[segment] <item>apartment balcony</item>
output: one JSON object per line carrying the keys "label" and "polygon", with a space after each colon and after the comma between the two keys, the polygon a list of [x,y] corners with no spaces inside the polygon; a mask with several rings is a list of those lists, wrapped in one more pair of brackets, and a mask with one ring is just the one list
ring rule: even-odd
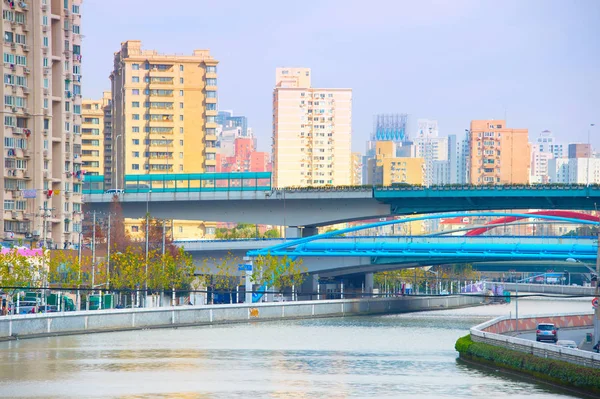
{"label": "apartment balcony", "polygon": [[213,134],[206,134],[204,140],[207,141],[217,141],[217,136]]}
{"label": "apartment balcony", "polygon": [[208,79],[211,78],[215,78],[216,80],[217,76],[217,73],[215,72],[206,72],[205,76],[207,80]]}
{"label": "apartment balcony", "polygon": [[205,166],[216,166],[216,159],[205,159]]}

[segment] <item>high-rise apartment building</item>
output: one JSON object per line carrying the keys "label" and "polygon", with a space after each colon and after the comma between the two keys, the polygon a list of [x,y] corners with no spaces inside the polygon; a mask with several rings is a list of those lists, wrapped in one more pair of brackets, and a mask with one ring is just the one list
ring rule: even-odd
{"label": "high-rise apartment building", "polygon": [[352,109],[352,89],[312,88],[309,68],[276,68],[276,81],[273,98],[273,178],[275,187],[306,186],[350,185]]}
{"label": "high-rise apartment building", "polygon": [[242,129],[241,130],[243,136],[248,136],[248,124],[246,116],[234,116],[232,111],[219,111],[216,118],[216,123],[224,128],[234,128],[238,127]]}
{"label": "high-rise apartment building", "polygon": [[550,160],[554,159],[553,153],[549,152],[544,152],[540,151],[539,147],[534,146],[531,152],[530,177],[530,183],[550,183],[549,164]]}
{"label": "high-rise apartment building", "polygon": [[543,130],[539,135],[537,139],[535,144],[540,153],[551,153],[554,158],[560,158],[567,154],[564,153],[564,148],[563,144],[556,142],[550,130]]}
{"label": "high-rise apartment building", "polygon": [[468,151],[468,173],[471,184],[528,184],[530,175],[530,145],[528,141],[528,130],[507,128],[504,120],[473,120],[467,135]]}
{"label": "high-rise apartment building", "polygon": [[0,184],[0,200],[4,206],[0,222],[6,240],[20,240],[44,243],[49,247],[63,246],[67,243],[77,243],[81,226],[82,184],[83,174],[81,166],[81,29],[80,0],[22,0],[18,1],[2,1],[2,20],[4,35],[4,85],[2,89],[3,112],[2,129],[5,138],[0,143],[0,149],[4,155],[3,179]]}
{"label": "high-rise apartment building", "polygon": [[464,146],[464,139],[458,140],[457,135],[448,135],[448,162],[449,184],[466,184],[466,179]]}
{"label": "high-rise apartment building", "polygon": [[110,147],[111,139],[111,94],[110,92],[104,92],[102,100],[83,100],[82,105],[82,153],[83,167],[87,175],[103,176],[106,186],[110,185],[110,177],[107,182],[106,175],[107,169],[110,169],[111,157]]}
{"label": "high-rise apartment building", "polygon": [[448,137],[439,137],[438,125],[436,121],[424,119],[417,120],[418,130],[416,135],[413,140],[412,152],[411,157],[423,158],[425,162],[424,183],[426,186],[447,184],[449,173],[449,166],[444,166],[438,162],[448,160]]}
{"label": "high-rise apartment building", "polygon": [[112,84],[113,149],[114,157],[115,187],[122,187],[125,174],[167,173],[193,173],[212,172],[216,170],[217,61],[211,57],[208,50],[195,50],[191,56],[160,54],[153,50],[142,50],[141,42],[129,40],[121,44],[121,49],[114,55],[114,69],[110,76]]}

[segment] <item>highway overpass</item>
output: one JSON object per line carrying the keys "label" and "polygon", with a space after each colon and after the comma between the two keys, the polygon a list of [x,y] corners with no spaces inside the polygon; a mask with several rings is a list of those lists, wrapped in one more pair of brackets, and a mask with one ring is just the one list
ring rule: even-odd
{"label": "highway overpass", "polygon": [[[201,191],[193,192],[179,191],[169,192],[125,193],[119,197],[125,218],[143,218],[148,210],[154,218],[265,224],[291,226],[315,227],[350,221],[387,217],[393,215],[403,215],[461,211],[524,209],[594,210],[600,201],[600,188],[596,186],[585,186],[535,185],[531,186],[450,186],[426,188],[420,187],[389,187],[379,188],[349,187],[342,189],[280,189],[245,191]],[[112,194],[90,194],[83,197],[87,210],[105,212],[109,210]]]}

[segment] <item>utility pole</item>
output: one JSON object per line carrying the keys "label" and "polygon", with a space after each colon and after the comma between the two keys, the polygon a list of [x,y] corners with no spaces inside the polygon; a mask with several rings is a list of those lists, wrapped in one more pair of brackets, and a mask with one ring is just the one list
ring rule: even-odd
{"label": "utility pole", "polygon": [[93,211],[93,223],[92,230],[93,228],[92,237],[92,270],[91,285],[92,291],[93,291],[95,280],[95,276],[96,254],[96,211]]}
{"label": "utility pole", "polygon": [[146,216],[146,227],[145,232],[146,236],[145,251],[145,289],[144,304],[145,308],[147,306],[148,286],[148,267],[149,245],[149,214],[147,211]]}
{"label": "utility pole", "polygon": [[[598,245],[596,263],[596,282],[595,297],[598,298],[600,297],[600,285],[598,279],[600,275],[600,227],[597,234],[598,236]],[[596,307],[594,317],[594,339],[596,342],[600,341],[600,337],[598,336],[600,333],[600,307]]]}
{"label": "utility pole", "polygon": [[111,248],[110,250],[111,242],[111,215],[109,212],[108,217],[108,225],[107,246],[107,270],[106,268],[107,278],[106,287],[107,291],[108,291],[110,283],[110,262]]}

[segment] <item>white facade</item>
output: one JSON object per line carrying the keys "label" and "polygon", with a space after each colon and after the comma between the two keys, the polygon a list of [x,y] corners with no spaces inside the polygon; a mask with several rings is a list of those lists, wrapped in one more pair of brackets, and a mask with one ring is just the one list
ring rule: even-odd
{"label": "white facade", "polygon": [[463,140],[458,141],[457,135],[448,135],[448,157],[449,179],[448,184],[466,184],[466,178],[465,169],[466,165]]}
{"label": "white facade", "polygon": [[448,137],[437,137],[430,135],[426,135],[415,138],[411,156],[418,158],[423,158],[425,161],[425,165],[424,184],[427,185],[444,184],[435,180],[434,173],[434,162],[439,161],[448,161]]}
{"label": "white facade", "polygon": [[569,158],[569,183],[580,184],[600,184],[600,158]]}
{"label": "white facade", "polygon": [[531,153],[530,176],[530,183],[548,183],[550,179],[549,172],[548,163],[551,159],[555,159],[553,153],[549,152],[541,152],[539,147],[533,146]]}
{"label": "white facade", "polygon": [[563,144],[555,142],[554,138],[551,132],[547,130],[541,132],[536,141],[535,145],[531,147],[538,149],[540,153],[550,153],[556,158],[561,158],[566,155]]}
{"label": "white facade", "polygon": [[565,158],[553,158],[548,161],[548,165],[549,183],[554,183],[565,184],[569,183],[570,174],[569,171],[569,159]]}
{"label": "white facade", "polygon": [[450,184],[451,178],[450,161],[433,161],[432,166],[432,177],[433,185],[445,185]]}

